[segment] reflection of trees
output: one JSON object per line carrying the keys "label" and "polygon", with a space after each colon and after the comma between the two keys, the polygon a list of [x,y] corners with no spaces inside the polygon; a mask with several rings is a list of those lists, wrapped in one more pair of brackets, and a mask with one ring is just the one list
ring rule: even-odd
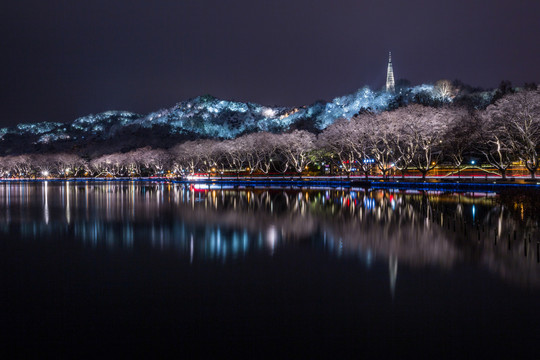
{"label": "reflection of trees", "polygon": [[[284,191],[255,190],[239,191],[226,190],[221,192],[210,191],[205,199],[204,206],[196,206],[182,211],[182,216],[193,221],[208,222],[219,222],[222,226],[241,227],[254,232],[274,225],[278,230],[284,241],[307,239],[320,233],[325,235],[328,241],[338,244],[348,252],[369,251],[384,258],[395,255],[401,260],[416,265],[436,264],[448,266],[454,262],[457,255],[457,251],[443,229],[435,225],[424,215],[411,204],[396,196],[389,197],[382,191],[370,193],[335,191],[300,191],[296,190]],[[189,194],[184,201],[189,202]]]}
{"label": "reflection of trees", "polygon": [[[277,229],[283,241],[301,240],[323,236],[333,249],[339,249],[345,254],[369,253],[383,259],[390,259],[415,266],[435,265],[449,267],[459,260],[464,260],[482,265],[506,279],[523,284],[540,284],[539,267],[534,240],[538,237],[537,223],[532,220],[517,223],[511,210],[497,202],[493,194],[453,194],[445,193],[369,191],[315,190],[225,190],[209,192],[205,198],[212,206],[198,209],[193,207],[191,215],[185,214],[201,221],[217,221],[223,226],[242,227],[254,232],[273,226]],[[208,208],[215,209],[210,214]]]}
{"label": "reflection of trees", "polygon": [[210,223],[228,228],[240,228],[245,229],[252,233],[264,232],[272,226],[279,230],[280,237],[286,240],[305,239],[317,232],[318,226],[316,217],[308,211],[309,202],[302,198],[300,193],[295,194],[284,191],[236,190],[226,190],[218,191],[214,190],[203,193],[193,193],[186,191],[180,191],[178,201],[178,211],[182,218],[188,222],[203,224]]}
{"label": "reflection of trees", "polygon": [[0,209],[0,233],[11,234],[18,230],[21,236],[32,238],[62,236],[79,239],[87,244],[131,247],[139,241],[158,247],[170,246],[193,256],[226,258],[257,249],[274,249],[287,242],[321,247],[340,256],[357,256],[364,259],[375,258],[388,262],[391,288],[395,285],[399,265],[452,267],[456,262],[465,261],[480,265],[512,282],[529,285],[540,285],[540,266],[537,262],[538,219],[529,210],[534,207],[534,196],[526,197],[504,193],[499,197],[487,194],[461,194],[380,190],[364,191],[333,189],[208,189],[159,184],[115,183],[51,183],[47,186],[40,184],[13,184],[0,186],[0,199],[5,206]]}
{"label": "reflection of trees", "polygon": [[424,194],[410,197],[410,203],[420,202],[419,197],[423,198],[424,206],[423,211],[429,211],[433,214],[432,219],[440,228],[445,228],[459,248],[462,255],[468,260],[482,265],[506,279],[516,283],[540,285],[540,267],[538,263],[537,245],[533,240],[538,238],[538,221],[531,216],[524,218],[523,214],[524,208],[523,204],[510,204],[506,201],[500,202],[505,198],[486,194],[470,194],[465,196],[456,194]]}

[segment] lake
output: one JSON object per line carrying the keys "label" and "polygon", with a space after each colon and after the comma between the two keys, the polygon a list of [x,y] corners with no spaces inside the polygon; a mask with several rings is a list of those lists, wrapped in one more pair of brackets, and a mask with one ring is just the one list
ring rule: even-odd
{"label": "lake", "polygon": [[238,187],[140,182],[47,182],[0,182],[0,237],[2,352],[15,351],[18,356],[99,357],[146,355],[161,357],[175,353],[190,358],[230,354],[252,358],[276,357],[437,357],[538,357],[540,334],[540,262],[538,192],[510,190],[499,193],[467,193],[349,188]]}

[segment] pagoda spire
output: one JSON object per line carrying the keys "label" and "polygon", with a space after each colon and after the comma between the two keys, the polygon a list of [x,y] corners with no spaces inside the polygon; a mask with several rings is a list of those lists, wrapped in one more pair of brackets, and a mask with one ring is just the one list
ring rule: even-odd
{"label": "pagoda spire", "polygon": [[395,85],[393,69],[391,57],[391,52],[389,52],[389,57],[387,69],[386,89],[386,91],[390,93],[394,93],[395,91]]}

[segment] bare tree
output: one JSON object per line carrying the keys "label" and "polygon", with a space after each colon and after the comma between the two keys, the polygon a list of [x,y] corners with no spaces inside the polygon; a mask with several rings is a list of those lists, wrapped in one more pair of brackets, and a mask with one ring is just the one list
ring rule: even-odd
{"label": "bare tree", "polygon": [[205,156],[208,152],[207,145],[200,141],[187,141],[173,147],[171,150],[174,166],[182,173],[186,173],[193,174],[199,171],[200,167],[204,166]]}
{"label": "bare tree", "polygon": [[540,144],[540,91],[534,90],[532,91],[524,91],[513,94],[506,95],[495,103],[486,109],[486,116],[495,120],[495,122],[504,124],[504,128],[508,133],[508,144],[517,157],[524,163],[530,174],[531,178],[535,178],[535,174],[539,166],[538,160],[539,156],[538,152]]}
{"label": "bare tree", "polygon": [[218,161],[221,155],[218,150],[220,149],[218,147],[219,141],[217,140],[208,139],[199,141],[198,146],[196,150],[199,152],[199,156],[201,160],[200,166],[204,172],[208,174],[209,178],[214,170],[217,170],[216,167],[218,165]]}
{"label": "bare tree", "polygon": [[369,134],[371,134],[371,153],[377,166],[381,172],[384,178],[387,178],[387,174],[395,165],[399,159],[399,152],[396,147],[399,129],[399,123],[391,112],[385,112],[371,118],[367,123],[370,129]]}
{"label": "bare tree", "polygon": [[354,120],[339,119],[323,131],[318,138],[317,146],[326,150],[331,153],[332,159],[338,160],[335,164],[345,171],[348,178],[356,165],[356,157],[357,153],[355,148],[358,146],[355,136],[356,134],[354,130],[355,128]]}
{"label": "bare tree", "polygon": [[280,136],[279,151],[296,172],[301,176],[302,172],[309,164],[313,162],[313,158],[309,155],[314,148],[315,137],[312,133],[302,130],[296,130],[290,133],[285,133]]}
{"label": "bare tree", "polygon": [[457,89],[454,86],[451,81],[444,79],[437,81],[434,86],[434,90],[437,97],[444,102],[449,102],[455,97],[457,93]]}
{"label": "bare tree", "polygon": [[354,151],[356,160],[356,168],[367,178],[372,169],[373,165],[372,152],[374,144],[373,142],[374,136],[372,123],[373,125],[375,114],[367,112],[354,117],[351,121],[352,128],[351,133],[347,138],[353,151]]}
{"label": "bare tree", "polygon": [[274,160],[279,143],[278,141],[279,135],[274,134],[265,132],[254,134],[256,141],[257,145],[256,150],[258,152],[259,160],[259,170],[265,174],[268,174],[273,166]]}
{"label": "bare tree", "polygon": [[255,134],[246,134],[234,140],[237,150],[239,153],[238,155],[243,159],[243,163],[245,163],[247,172],[251,175],[257,170],[259,169],[261,160],[261,153],[259,149],[259,144],[260,138]]}
{"label": "bare tree", "polygon": [[499,171],[503,179],[506,179],[507,170],[516,158],[512,148],[510,137],[506,122],[499,117],[493,117],[488,113],[484,113],[482,116],[483,122],[480,134],[480,141],[477,146],[478,150],[484,155],[487,161]]}
{"label": "bare tree", "polygon": [[30,177],[33,172],[33,157],[30,155],[17,155],[15,156],[10,156],[6,157],[9,164],[11,168],[11,174],[17,177]]}
{"label": "bare tree", "polygon": [[256,171],[260,171],[266,174],[270,171],[273,163],[273,157],[275,157],[276,150],[278,146],[278,142],[280,135],[276,135],[268,132],[263,132],[259,133],[254,133],[245,135],[236,139],[239,141],[237,146],[242,153],[242,156],[248,169],[247,170],[251,176]]}
{"label": "bare tree", "polygon": [[237,179],[239,178],[239,174],[243,169],[246,163],[245,151],[241,148],[240,143],[241,140],[236,139],[232,140],[227,140],[223,141],[223,144],[224,156],[229,168],[236,172]]}
{"label": "bare tree", "polygon": [[122,171],[124,160],[124,155],[120,153],[109,154],[103,155],[95,159],[90,162],[90,167],[93,171],[94,175],[97,177],[105,175],[106,176],[119,176]]}
{"label": "bare tree", "polygon": [[41,167],[48,169],[56,174],[61,177],[78,176],[82,173],[83,175],[88,169],[87,162],[79,156],[75,154],[63,153],[59,153],[55,154],[45,154],[40,161],[42,163]]}
{"label": "bare tree", "polygon": [[405,113],[401,120],[403,125],[399,127],[405,137],[404,142],[410,144],[410,148],[415,152],[412,158],[412,163],[421,173],[424,180],[428,172],[435,168],[442,157],[442,143],[447,125],[446,119],[447,109],[439,109],[417,105],[411,105],[400,111]]}
{"label": "bare tree", "polygon": [[404,108],[399,108],[393,111],[384,113],[385,114],[380,116],[388,123],[394,133],[392,139],[394,143],[390,145],[394,148],[395,154],[395,160],[394,165],[401,173],[403,179],[406,171],[412,164],[417,152],[418,144],[415,140],[415,136],[411,136],[410,126],[416,122],[418,117],[421,116],[422,107],[419,104]]}
{"label": "bare tree", "polygon": [[457,170],[458,177],[460,176],[460,172],[464,162],[466,154],[472,152],[474,149],[474,144],[479,142],[479,130],[481,127],[479,117],[470,113],[463,108],[451,108],[448,112],[448,126],[443,143],[445,153]]}

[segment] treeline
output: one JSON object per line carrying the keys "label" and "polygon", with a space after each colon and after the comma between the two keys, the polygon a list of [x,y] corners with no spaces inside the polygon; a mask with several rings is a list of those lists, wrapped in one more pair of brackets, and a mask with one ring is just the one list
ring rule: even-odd
{"label": "treeline", "polygon": [[471,110],[461,106],[449,105],[438,107],[432,107],[415,104],[380,113],[365,112],[352,118],[338,120],[318,135],[302,130],[279,134],[261,132],[244,135],[232,140],[201,140],[184,142],[168,149],[154,149],[147,147],[124,153],[114,153],[88,159],[67,153],[8,156],[0,158],[0,177],[17,177],[146,176],[172,174],[179,176],[199,173],[218,174],[229,173],[266,174],[273,172],[302,174],[312,165],[323,168],[326,164],[343,174],[360,173],[366,176],[375,170],[384,176],[396,171],[402,174],[414,169],[425,176],[438,165],[450,165],[458,171],[464,166],[467,159],[474,158],[492,165],[504,179],[513,164],[521,161],[533,178],[539,166],[538,155],[540,144],[540,90],[522,91],[505,95],[484,110]]}

